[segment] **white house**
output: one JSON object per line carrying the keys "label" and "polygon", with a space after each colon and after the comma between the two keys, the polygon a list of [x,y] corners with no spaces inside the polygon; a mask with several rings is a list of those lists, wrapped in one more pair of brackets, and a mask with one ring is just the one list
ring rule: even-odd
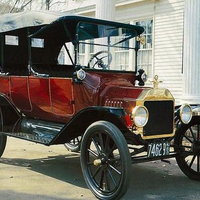
{"label": "white house", "polygon": [[[196,103],[200,103],[200,63],[199,59],[200,49],[200,0],[92,0],[67,0],[67,11],[78,14],[94,17],[114,20],[122,22],[142,25],[145,28],[146,44],[141,47],[138,58],[138,66],[144,69],[151,79],[156,73],[163,82],[159,87],[167,87],[171,91],[175,98],[177,104],[181,102]],[[127,58],[128,62],[131,60]]]}

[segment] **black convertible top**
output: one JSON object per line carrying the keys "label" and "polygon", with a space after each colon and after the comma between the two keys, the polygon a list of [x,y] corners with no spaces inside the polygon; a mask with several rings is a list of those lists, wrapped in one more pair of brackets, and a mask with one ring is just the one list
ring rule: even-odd
{"label": "black convertible top", "polygon": [[119,28],[129,29],[132,34],[132,36],[136,36],[141,34],[144,30],[143,27],[129,24],[122,23],[114,21],[111,21],[94,18],[77,15],[63,15],[51,23],[45,26],[31,36],[33,37],[37,36],[41,34],[45,34],[53,32],[54,32],[55,35],[55,29],[58,32],[62,31],[59,29],[61,28],[63,24],[65,24],[68,30],[66,31],[70,32],[71,35],[74,35],[77,30],[77,26],[81,23],[86,23],[90,24],[90,26],[86,25],[80,26],[80,28],[83,27],[84,29],[88,29],[89,32],[94,36],[99,37],[99,35],[97,36],[95,32],[98,24],[99,25],[114,27]]}
{"label": "black convertible top", "polygon": [[[0,33],[12,31],[23,28],[27,27],[44,26],[39,32],[53,28],[60,26],[61,23],[66,22],[64,23],[69,23],[72,28],[76,29],[76,27],[79,22],[96,23],[109,26],[120,27],[129,29],[133,31],[135,31],[135,35],[138,35],[142,33],[144,29],[141,27],[133,25],[112,21],[103,20],[95,18],[91,18],[77,15],[69,15],[68,13],[64,12],[58,12],[41,10],[39,11],[30,11],[15,13],[11,13],[5,14],[0,16]],[[75,31],[74,29],[73,32]]]}
{"label": "black convertible top", "polygon": [[[0,62],[1,66],[9,66],[18,64],[18,69],[21,66],[26,66],[33,61],[35,63],[56,64],[58,56],[63,45],[68,42],[72,42],[75,47],[79,41],[85,41],[89,39],[92,41],[96,38],[108,38],[115,36],[120,39],[116,42],[108,45],[117,45],[140,34],[144,31],[143,27],[134,25],[88,17],[77,15],[72,15],[65,12],[43,11],[27,11],[29,12],[12,13],[0,15]],[[38,42],[45,45],[40,47],[35,44]],[[117,36],[123,36],[122,38]]]}
{"label": "black convertible top", "polygon": [[49,24],[65,14],[58,12],[48,11],[44,11],[40,10],[42,11],[30,11],[15,13],[9,13],[1,15],[0,16],[0,33],[11,31],[22,28],[29,27],[45,25]]}

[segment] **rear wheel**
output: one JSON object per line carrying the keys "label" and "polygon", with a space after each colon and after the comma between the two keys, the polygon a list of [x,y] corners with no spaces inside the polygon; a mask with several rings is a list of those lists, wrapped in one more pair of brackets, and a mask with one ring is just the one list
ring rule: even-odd
{"label": "rear wheel", "polygon": [[72,152],[79,152],[80,151],[80,147],[82,139],[82,136],[80,136],[71,140],[70,141],[70,142],[64,144],[64,145],[67,149],[68,150]]}
{"label": "rear wheel", "polygon": [[1,157],[5,149],[7,141],[7,136],[0,133],[0,157]]}
{"label": "rear wheel", "polygon": [[[5,149],[7,141],[7,136],[1,133],[0,134],[0,157],[1,157]],[[0,131],[2,131],[2,119],[0,116]]]}
{"label": "rear wheel", "polygon": [[88,186],[93,193],[98,199],[107,200],[116,200],[123,196],[127,189],[129,184],[131,171],[131,159],[129,151],[126,140],[121,132],[116,126],[109,122],[105,121],[98,121],[89,126],[84,135],[82,140],[81,149],[81,161],[82,171],[86,182]]}
{"label": "rear wheel", "polygon": [[182,125],[182,126],[178,131],[175,137],[174,144],[175,142],[176,151],[180,152],[176,158],[178,164],[180,168],[183,172],[186,175],[190,178],[196,180],[200,180],[200,117],[193,117],[190,123],[188,124]]}

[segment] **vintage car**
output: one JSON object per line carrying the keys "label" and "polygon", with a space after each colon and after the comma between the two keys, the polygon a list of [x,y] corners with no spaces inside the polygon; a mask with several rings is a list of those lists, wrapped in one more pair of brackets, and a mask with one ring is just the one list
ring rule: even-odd
{"label": "vintage car", "polygon": [[180,168],[189,178],[200,180],[200,133],[199,129],[200,119],[200,110],[198,105],[175,105],[175,100],[168,89],[160,87],[158,74],[152,80],[152,87],[145,87],[146,74],[143,69],[137,69],[137,56],[144,29],[140,26],[62,13],[35,11],[12,14],[5,14],[0,17],[0,123],[1,127],[0,140],[0,157],[3,154],[8,136],[26,140],[46,145],[53,145],[64,144],[69,150],[80,152],[80,160],[84,178],[89,188],[98,199],[107,200],[118,200],[125,194],[134,171],[131,170],[131,164],[155,160],[164,160],[175,157]]}

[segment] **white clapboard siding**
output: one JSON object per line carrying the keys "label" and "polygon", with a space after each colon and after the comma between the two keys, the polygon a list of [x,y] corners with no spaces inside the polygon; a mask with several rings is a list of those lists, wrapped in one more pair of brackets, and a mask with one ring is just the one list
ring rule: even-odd
{"label": "white clapboard siding", "polygon": [[184,0],[159,0],[161,1],[156,1],[155,5],[154,22],[154,73],[159,75],[160,79],[164,82],[160,85],[163,87],[166,87],[171,91],[175,98],[178,105],[182,95],[182,63],[183,41],[183,24],[184,4]]}
{"label": "white clapboard siding", "polygon": [[183,20],[184,4],[184,0],[162,0],[150,1],[145,1],[133,1],[137,3],[135,3],[123,5],[116,6],[116,20],[119,21],[127,22],[131,20],[134,21],[138,20],[153,19],[154,23],[153,38],[153,58],[152,62],[153,66],[153,74],[158,74],[163,83],[159,86],[163,87],[167,87],[171,91],[175,98],[177,105],[179,102],[182,95],[182,63],[183,41]]}
{"label": "white clapboard siding", "polygon": [[118,5],[118,3],[116,3],[116,12],[115,17],[117,21],[122,21],[126,22],[128,20],[134,21],[138,21],[148,19],[152,19],[154,11],[154,2],[150,0],[146,1],[138,1],[138,4],[135,0],[135,3],[125,4],[123,7],[123,4]]}

